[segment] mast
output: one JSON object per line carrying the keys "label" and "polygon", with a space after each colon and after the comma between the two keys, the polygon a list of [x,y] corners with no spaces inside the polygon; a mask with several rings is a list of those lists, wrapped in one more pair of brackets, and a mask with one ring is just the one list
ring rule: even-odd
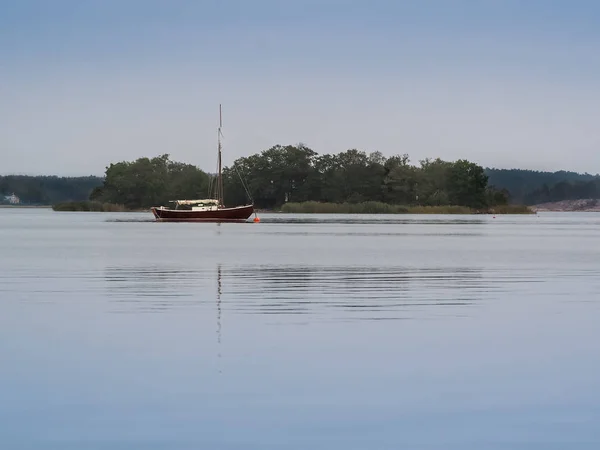
{"label": "mast", "polygon": [[221,103],[219,106],[219,117],[218,140],[218,176],[217,197],[220,206],[223,207],[224,205],[224,193],[223,189],[222,168],[222,149],[221,138],[222,134],[221,132],[222,124],[222,120]]}

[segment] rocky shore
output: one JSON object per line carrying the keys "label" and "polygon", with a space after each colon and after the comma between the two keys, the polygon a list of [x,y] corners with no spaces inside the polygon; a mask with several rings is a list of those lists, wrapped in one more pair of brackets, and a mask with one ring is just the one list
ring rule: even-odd
{"label": "rocky shore", "polygon": [[582,212],[600,212],[600,199],[580,199],[578,200],[567,200],[556,202],[546,203],[535,205],[531,207],[535,212],[542,211],[573,212],[577,211]]}

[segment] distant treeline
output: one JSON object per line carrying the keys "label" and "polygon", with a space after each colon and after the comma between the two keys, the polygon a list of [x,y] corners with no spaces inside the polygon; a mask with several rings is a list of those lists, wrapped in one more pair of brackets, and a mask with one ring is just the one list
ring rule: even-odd
{"label": "distant treeline", "polygon": [[531,205],[549,202],[594,198],[600,198],[600,176],[563,171],[551,172],[542,172],[529,170],[511,169],[486,169],[490,184],[508,191],[510,195],[510,202]]}
{"label": "distant treeline", "polygon": [[40,176],[12,175],[0,176],[0,202],[4,200],[4,196],[14,194],[20,199],[21,203],[31,205],[49,205],[61,202],[70,201],[80,201],[88,199],[93,189],[103,184],[103,178],[94,176],[74,177]]}
{"label": "distant treeline", "polygon": [[[561,171],[553,173],[514,169],[484,169],[475,163],[464,160],[450,162],[439,159],[426,159],[414,164],[410,162],[408,155],[397,155],[387,158],[378,152],[368,154],[355,149],[335,154],[319,155],[304,145],[275,146],[262,152],[236,160],[233,165],[224,169],[225,203],[231,205],[245,203],[250,196],[258,208],[277,209],[286,203],[323,202],[334,204],[355,204],[370,202],[408,206],[461,206],[478,209],[510,204],[535,204],[554,201],[600,197],[600,176]],[[44,205],[91,200],[100,204],[122,205],[125,209],[136,209],[165,204],[170,200],[178,198],[202,198],[213,195],[214,177],[194,166],[170,160],[169,155],[110,164],[104,177],[88,176],[84,177],[30,176],[16,175],[0,176],[0,201],[14,192],[24,204]]]}

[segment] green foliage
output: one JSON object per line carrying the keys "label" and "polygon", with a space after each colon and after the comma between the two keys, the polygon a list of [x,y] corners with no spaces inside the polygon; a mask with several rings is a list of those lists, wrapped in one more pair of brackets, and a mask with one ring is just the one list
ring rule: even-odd
{"label": "green foliage", "polygon": [[456,205],[466,206],[477,209],[485,208],[490,197],[486,197],[486,191],[488,179],[484,172],[484,168],[466,160],[458,160],[449,167],[447,185],[449,200],[451,204]]}
{"label": "green foliage", "polygon": [[419,169],[409,164],[409,159],[408,155],[403,155],[393,157],[384,162],[384,173],[383,182],[384,200],[389,203],[406,204],[412,204],[419,202],[418,187],[419,182],[421,179],[421,173]]}
{"label": "green foliage", "polygon": [[485,171],[489,178],[489,184],[500,190],[504,190],[510,193],[510,203],[521,203],[530,205],[548,202],[594,198],[598,198],[600,194],[600,175],[582,174],[567,171],[549,172],[515,169],[489,169]]}
{"label": "green foliage", "polygon": [[417,197],[421,204],[428,206],[440,206],[449,204],[448,181],[449,174],[453,164],[437,158],[436,160],[427,159],[420,161],[421,169],[421,175],[416,190]]}
{"label": "green foliage", "polygon": [[102,178],[93,176],[77,177],[37,176],[15,175],[9,175],[5,176],[0,176],[0,200],[2,200],[4,195],[9,195],[14,192],[20,199],[22,204],[28,205],[48,205],[60,202],[69,201],[80,201],[87,200],[92,190],[102,184]]}
{"label": "green foliage", "polygon": [[325,214],[469,214],[478,213],[511,214],[530,214],[534,212],[527,207],[520,205],[502,205],[482,211],[477,209],[473,209],[466,206],[444,205],[402,206],[379,202],[345,203],[327,203],[312,201],[298,203],[286,203],[281,208],[281,212],[285,213],[308,214],[320,213]]}
{"label": "green foliage", "polygon": [[53,205],[52,208],[55,211],[67,211],[90,212],[122,212],[128,210],[122,205],[118,205],[114,204],[97,202],[93,201],[76,201],[72,202],[64,202]]}
{"label": "green foliage", "polygon": [[195,166],[171,161],[168,154],[150,158],[140,158],[132,162],[120,162],[107,167],[103,186],[94,190],[90,196],[90,200],[102,203],[121,204],[129,209],[136,208],[145,208],[165,204],[170,200],[181,199],[203,198],[208,195],[209,183],[209,176]]}
{"label": "green foliage", "polygon": [[415,206],[409,207],[408,213],[413,214],[471,214],[476,213],[481,211],[472,209],[466,206],[450,205],[438,205],[436,206]]}
{"label": "green foliage", "polygon": [[512,205],[507,204],[503,205],[499,205],[495,206],[489,210],[489,213],[498,214],[534,214],[534,211],[525,205]]}
{"label": "green foliage", "polygon": [[407,207],[396,205],[391,205],[386,203],[373,201],[358,203],[327,203],[312,201],[298,203],[287,203],[282,206],[281,211],[287,213],[297,213],[301,214],[308,213],[343,214],[390,214],[405,213],[409,211]]}
{"label": "green foliage", "polygon": [[486,197],[486,205],[504,206],[509,204],[510,193],[506,189],[498,190],[494,187],[488,186],[485,193]]}
{"label": "green foliage", "polygon": [[[484,169],[469,161],[450,162],[439,159],[426,159],[413,166],[406,154],[385,158],[378,151],[370,154],[354,149],[336,154],[318,155],[304,144],[273,147],[258,154],[239,159],[230,167],[224,167],[225,203],[231,205],[246,203],[250,197],[258,208],[276,209],[288,202],[300,203],[311,201],[355,204],[378,202],[394,205],[419,206],[466,206],[477,210],[504,205],[525,204],[529,205],[566,200],[591,199],[600,197],[600,176],[562,171],[550,173],[527,170]],[[195,198],[209,196],[210,176],[193,165],[170,161],[168,154],[152,158],[141,158],[131,162],[118,162],[107,167],[105,177],[72,177],[12,175],[0,176],[0,204],[4,195],[16,194],[24,205],[43,205],[91,200],[96,202],[123,205],[128,209],[146,208],[179,198]],[[240,179],[240,175],[248,183],[249,195]]]}
{"label": "green foliage", "polygon": [[[277,208],[290,203],[303,204],[302,208],[315,209],[323,208],[317,202],[344,204],[361,204],[361,211],[369,205],[438,206],[456,205],[476,209],[484,209],[489,206],[508,203],[507,192],[488,188],[486,175],[483,168],[474,163],[464,160],[453,163],[438,159],[421,161],[419,166],[411,165],[407,154],[385,158],[378,151],[370,154],[354,149],[336,154],[318,155],[304,145],[294,146],[274,146],[262,153],[238,159],[232,168],[225,169],[225,196],[227,204],[241,204],[247,201],[247,194],[239,176],[247,181],[251,197],[258,208]],[[386,208],[378,206],[376,210],[386,212]]]}
{"label": "green foliage", "polygon": [[250,194],[256,203],[265,207],[274,207],[282,204],[287,201],[305,201],[311,198],[310,188],[314,180],[307,181],[312,174],[314,178],[314,160],[316,153],[303,145],[282,147],[278,145],[273,147],[258,154],[236,160],[233,167],[224,169],[223,173],[225,188],[225,203],[234,204],[242,204],[248,200],[245,190],[239,176],[249,181]]}
{"label": "green foliage", "polygon": [[550,187],[545,184],[524,196],[524,203],[529,204],[536,204],[566,200],[597,199],[600,197],[600,178],[587,181],[561,181]]}

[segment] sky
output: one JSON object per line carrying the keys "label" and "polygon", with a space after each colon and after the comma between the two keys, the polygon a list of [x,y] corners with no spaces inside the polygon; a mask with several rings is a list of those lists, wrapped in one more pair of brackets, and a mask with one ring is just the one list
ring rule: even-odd
{"label": "sky", "polygon": [[465,158],[487,167],[600,172],[600,2],[579,0],[371,0],[367,1],[337,0],[71,0],[0,0],[0,174],[102,175],[109,163],[168,153],[172,159],[215,171],[219,103],[223,108],[223,163],[276,146],[302,143],[321,154],[355,149],[381,152],[386,156],[408,153],[414,163],[427,157],[451,160]]}

